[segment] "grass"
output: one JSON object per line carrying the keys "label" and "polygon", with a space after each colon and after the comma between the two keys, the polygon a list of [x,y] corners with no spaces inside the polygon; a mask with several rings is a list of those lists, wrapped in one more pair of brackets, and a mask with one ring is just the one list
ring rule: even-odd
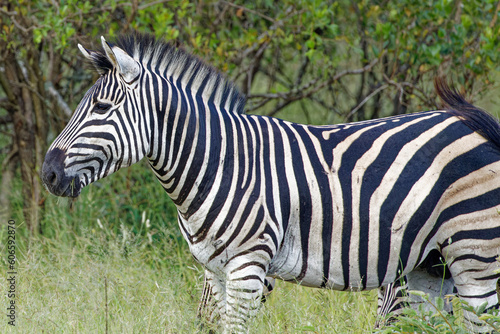
{"label": "grass", "polygon": [[[24,333],[104,333],[107,325],[110,333],[125,333],[192,332],[194,328],[195,295],[191,295],[193,280],[183,281],[181,272],[169,272],[168,268],[157,270],[147,263],[146,254],[138,249],[131,252],[125,257],[119,243],[111,244],[105,257],[88,252],[84,247],[78,246],[71,250],[44,239],[38,239],[27,254],[19,261],[18,280],[18,297],[16,301],[18,308],[16,329]],[[3,321],[0,326],[0,331],[4,333],[9,332],[7,324]],[[187,275],[193,275],[192,270],[186,268]],[[2,291],[7,289],[2,285]],[[5,299],[2,304],[6,305]]]}
{"label": "grass", "polygon": [[[179,272],[167,267],[156,269],[148,264],[143,252],[135,251],[126,258],[121,255],[118,249],[105,258],[96,257],[80,249],[69,252],[63,251],[58,246],[45,241],[37,244],[29,254],[19,263],[18,284],[19,297],[16,301],[18,308],[16,330],[25,333],[104,333],[107,325],[110,333],[194,333],[197,329],[195,314],[202,281],[200,269],[196,267],[185,267]],[[308,289],[288,284],[279,284],[275,292],[251,325],[253,333],[323,333],[370,332],[374,310],[370,304],[373,299],[373,294],[343,293]],[[0,324],[0,333],[14,332],[3,320]],[[107,285],[107,306],[108,318],[106,326],[106,281]],[[44,252],[47,247],[53,250],[52,255]],[[2,305],[6,305],[5,296],[2,296]],[[6,286],[1,286],[3,292]]]}
{"label": "grass", "polygon": [[[19,184],[17,179],[12,196],[12,214],[17,226],[16,233],[16,327],[8,326],[6,315],[0,322],[0,333],[107,333],[130,333],[192,333],[197,331],[196,312],[203,282],[203,270],[192,258],[178,228],[175,208],[143,162],[86,188],[76,202],[51,196],[45,201],[41,235],[30,239],[21,218],[22,203]],[[307,288],[279,281],[270,298],[250,325],[250,333],[368,333],[372,331],[376,310],[376,292],[339,292]],[[1,266],[7,272],[5,241],[7,237],[7,228],[1,228],[0,235]],[[0,304],[4,309],[9,301],[5,293],[8,289],[6,280],[0,280]]]}

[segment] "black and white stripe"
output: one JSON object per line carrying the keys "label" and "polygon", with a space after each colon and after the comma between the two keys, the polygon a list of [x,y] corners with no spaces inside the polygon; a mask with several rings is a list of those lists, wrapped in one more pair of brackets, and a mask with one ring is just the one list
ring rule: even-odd
{"label": "black and white stripe", "polygon": [[262,116],[243,114],[244,99],[233,86],[214,70],[188,54],[143,34],[120,38],[114,46],[103,41],[103,53],[81,49],[102,75],[83,99],[66,128],[50,147],[41,175],[47,188],[56,195],[77,196],[81,188],[96,180],[146,157],[161,184],[177,206],[180,227],[193,255],[207,270],[201,315],[214,320],[214,311],[220,316],[226,333],[245,331],[245,321],[258,309],[267,276],[314,287],[363,290],[384,287],[411,273],[435,250],[444,258],[460,296],[475,306],[487,301],[489,306],[497,305],[496,287],[500,238],[500,177],[500,126],[490,116],[472,106],[442,84],[438,86],[441,95],[450,106],[450,111],[432,111],[355,123],[324,126],[308,126]]}

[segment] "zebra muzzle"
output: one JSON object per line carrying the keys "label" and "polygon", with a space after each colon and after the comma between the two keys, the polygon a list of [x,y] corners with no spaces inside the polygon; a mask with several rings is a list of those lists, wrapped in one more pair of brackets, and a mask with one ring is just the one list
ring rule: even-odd
{"label": "zebra muzzle", "polygon": [[55,147],[47,152],[42,168],[41,177],[44,185],[50,193],[57,196],[70,197],[76,197],[80,194],[81,188],[79,177],[75,175],[70,176],[66,174],[64,164],[65,156],[65,152]]}

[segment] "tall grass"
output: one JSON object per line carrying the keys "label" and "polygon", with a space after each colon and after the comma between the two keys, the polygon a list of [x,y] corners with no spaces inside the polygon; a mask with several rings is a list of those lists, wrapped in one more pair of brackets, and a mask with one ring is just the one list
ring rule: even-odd
{"label": "tall grass", "polygon": [[[8,326],[6,317],[0,321],[0,333],[105,333],[107,328],[109,333],[191,333],[199,331],[196,312],[203,281],[203,270],[192,258],[178,228],[175,208],[144,162],[139,163],[84,189],[76,201],[49,196],[45,202],[41,236],[29,239],[21,217],[22,207],[20,185],[16,183],[12,196],[12,213],[17,225],[16,237],[17,244],[16,327]],[[338,292],[307,288],[278,281],[277,287],[250,326],[252,333],[370,333],[375,321],[376,293]],[[2,268],[7,269],[5,243],[7,230],[3,227],[0,231]],[[0,280],[0,305],[4,308],[8,304],[6,280]]]}

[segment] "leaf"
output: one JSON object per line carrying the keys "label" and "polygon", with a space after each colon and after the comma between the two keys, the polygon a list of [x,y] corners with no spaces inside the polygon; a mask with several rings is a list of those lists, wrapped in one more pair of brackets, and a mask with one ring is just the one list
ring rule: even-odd
{"label": "leaf", "polygon": [[310,49],[314,49],[315,45],[315,41],[312,39],[308,39],[310,40],[306,41],[306,43],[305,43],[308,48],[308,49],[312,50]]}
{"label": "leaf", "polygon": [[408,293],[414,295],[421,297],[425,299],[427,299],[428,295],[425,293],[421,291],[415,290],[409,290]]}
{"label": "leaf", "polygon": [[315,50],[313,49],[309,49],[311,50],[308,50],[305,54],[309,59],[310,60],[311,60],[315,52]]}
{"label": "leaf", "polygon": [[488,305],[488,302],[484,302],[484,303],[477,307],[476,312],[476,314],[480,314],[484,313],[485,310]]}
{"label": "leaf", "polygon": [[486,321],[490,319],[495,318],[495,316],[490,314],[485,313],[483,314],[480,316],[479,315],[479,320]]}
{"label": "leaf", "polygon": [[43,36],[43,32],[39,29],[35,29],[33,33],[33,40],[35,44],[40,44],[42,40]]}
{"label": "leaf", "polygon": [[339,31],[339,26],[337,24],[333,24],[333,23],[329,25],[328,24],[328,29],[330,32],[334,37],[338,35],[340,30]]}
{"label": "leaf", "polygon": [[428,51],[429,51],[432,57],[436,57],[440,53],[441,49],[441,46],[439,44],[435,44],[428,47]]}
{"label": "leaf", "polygon": [[439,297],[438,296],[435,300],[436,306],[438,310],[443,310],[444,308],[444,299]]}
{"label": "leaf", "polygon": [[468,15],[461,15],[461,22],[464,28],[466,29],[470,28],[473,23],[473,22],[470,16]]}

